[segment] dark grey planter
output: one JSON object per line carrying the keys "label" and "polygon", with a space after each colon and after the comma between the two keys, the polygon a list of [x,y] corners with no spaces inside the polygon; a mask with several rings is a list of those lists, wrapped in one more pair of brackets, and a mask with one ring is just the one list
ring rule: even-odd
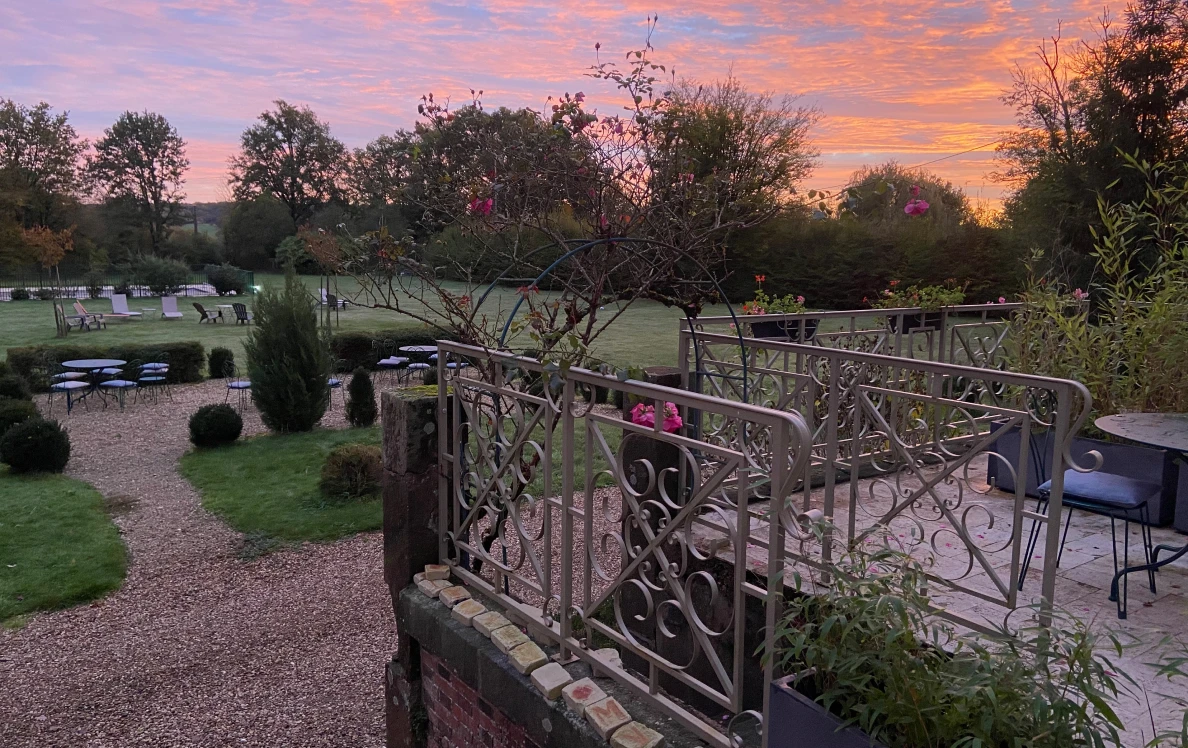
{"label": "dark grey planter", "polygon": [[[1074,437],[1070,454],[1080,464],[1090,464],[1089,451],[1099,451],[1103,458],[1102,472],[1143,480],[1161,482],[1163,489],[1158,499],[1149,505],[1151,523],[1156,526],[1166,526],[1175,522],[1176,529],[1188,531],[1188,470],[1182,477],[1172,455],[1165,450],[1131,444],[1110,442],[1084,437]],[[1053,448],[1051,431],[1032,433],[1030,440],[1034,447],[1028,457],[1027,496],[1038,497],[1037,486],[1050,478],[1050,464],[1039,464],[1037,456],[1050,463]],[[1020,438],[1018,427],[1012,427],[1001,434],[990,448],[1007,461],[1017,474]],[[1015,492],[1016,484],[1013,474],[996,458],[989,458],[987,466],[987,482],[1007,492]],[[1002,424],[994,424],[991,431],[1002,431]]]}
{"label": "dark grey planter", "polygon": [[804,336],[802,341],[800,334],[801,322],[797,320],[781,321],[763,321],[751,322],[751,331],[754,338],[775,339],[797,342],[806,342],[812,340],[816,332],[820,319],[804,319]]}
{"label": "dark grey planter", "polygon": [[815,702],[798,692],[791,684],[797,680],[798,676],[790,676],[772,682],[768,722],[770,733],[768,748],[884,748],[856,727],[843,727],[842,721]]}

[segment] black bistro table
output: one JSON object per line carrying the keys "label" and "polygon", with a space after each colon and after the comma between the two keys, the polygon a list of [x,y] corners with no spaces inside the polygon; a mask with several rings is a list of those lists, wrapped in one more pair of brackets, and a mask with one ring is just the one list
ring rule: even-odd
{"label": "black bistro table", "polygon": [[[1108,434],[1123,439],[1167,450],[1172,453],[1181,465],[1188,463],[1188,413],[1124,413],[1098,418],[1095,422],[1096,428]],[[1177,546],[1160,544],[1153,549],[1151,563],[1123,568],[1112,579],[1111,593],[1116,599],[1120,577],[1130,573],[1152,571],[1171,564],[1188,553],[1188,544]],[[1165,551],[1172,554],[1161,561],[1159,555]]]}

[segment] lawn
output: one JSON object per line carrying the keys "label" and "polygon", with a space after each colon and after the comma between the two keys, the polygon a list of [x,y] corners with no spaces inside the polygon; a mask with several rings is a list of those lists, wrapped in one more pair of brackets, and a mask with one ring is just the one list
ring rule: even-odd
{"label": "lawn", "polygon": [[119,587],[125,575],[127,560],[123,541],[105,510],[103,497],[91,485],[61,475],[15,476],[0,468],[0,622],[33,611],[58,609],[98,598]]}
{"label": "lawn", "polygon": [[[206,349],[220,345],[232,349],[239,360],[249,328],[241,325],[219,323],[199,325],[192,303],[196,301],[209,309],[220,303],[230,303],[230,299],[215,297],[178,297],[179,309],[186,315],[183,320],[165,321],[152,314],[138,320],[112,321],[107,330],[91,332],[72,332],[67,340],[55,338],[52,305],[47,301],[0,302],[0,323],[5,331],[0,342],[0,356],[8,347],[61,343],[154,343],[188,340],[200,341]],[[652,302],[636,302],[595,343],[595,354],[618,365],[676,365],[680,311]],[[351,307],[338,315],[336,331],[370,331],[417,323],[397,313],[388,310]],[[519,296],[514,288],[497,288],[484,304],[492,313],[509,311]],[[160,298],[135,298],[129,300],[129,308],[135,311],[145,308],[160,309]],[[82,300],[88,312],[103,313],[112,311],[109,299]],[[256,273],[256,284],[275,287],[284,281],[281,275]],[[357,287],[352,279],[339,279],[341,295],[349,298]],[[303,276],[302,281],[316,293],[318,276]],[[448,284],[458,295],[468,291],[462,284]],[[720,312],[708,309],[707,315]]]}
{"label": "lawn", "polygon": [[318,482],[325,457],[334,446],[354,442],[379,444],[379,429],[321,430],[300,434],[259,436],[219,448],[192,451],[181,458],[180,471],[201,493],[203,507],[227,521],[237,530],[264,543],[270,540],[288,542],[304,541],[327,542],[355,533],[380,529],[382,521],[381,502],[377,499],[344,503],[328,502],[319,491]]}

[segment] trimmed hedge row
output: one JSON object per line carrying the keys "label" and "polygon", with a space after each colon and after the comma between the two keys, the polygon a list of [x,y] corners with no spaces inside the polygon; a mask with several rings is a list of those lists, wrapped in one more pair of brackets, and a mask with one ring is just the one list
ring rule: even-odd
{"label": "trimmed hedge row", "polygon": [[426,328],[409,326],[409,327],[369,332],[346,332],[334,334],[330,340],[331,353],[336,360],[337,372],[350,372],[359,367],[376,371],[379,358],[376,346],[391,343],[390,350],[385,350],[383,355],[400,355],[398,348],[411,345],[434,345],[437,340],[448,338],[444,333]]}
{"label": "trimmed hedge row", "polygon": [[100,358],[111,358],[144,363],[162,361],[169,363],[167,381],[171,383],[187,383],[201,381],[205,360],[205,352],[201,343],[194,341],[185,341],[172,343],[152,344],[116,344],[104,346],[88,345],[45,345],[11,348],[7,350],[7,361],[12,370],[24,377],[37,391],[45,391],[48,387],[44,372],[39,372],[47,358],[53,363],[77,359]]}

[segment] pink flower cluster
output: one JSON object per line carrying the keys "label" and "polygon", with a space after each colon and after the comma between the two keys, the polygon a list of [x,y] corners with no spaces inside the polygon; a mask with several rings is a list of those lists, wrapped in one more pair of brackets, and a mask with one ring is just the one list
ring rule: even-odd
{"label": "pink flower cluster", "polygon": [[[664,405],[664,418],[661,429],[668,433],[676,433],[684,424],[674,403],[667,401]],[[631,419],[633,423],[651,428],[655,427],[655,410],[653,406],[639,403],[631,411]]]}
{"label": "pink flower cluster", "polygon": [[492,212],[493,206],[493,198],[487,198],[483,200],[475,198],[470,201],[468,208],[470,213],[480,215],[488,215]]}
{"label": "pink flower cluster", "polygon": [[930,206],[925,200],[919,198],[920,193],[920,189],[918,185],[913,185],[910,189],[912,197],[905,206],[904,213],[910,216],[917,216],[924,215],[928,210]]}
{"label": "pink flower cluster", "polygon": [[1089,295],[1088,293],[1077,287],[1072,293],[1073,297],[1079,301],[1087,299]]}

